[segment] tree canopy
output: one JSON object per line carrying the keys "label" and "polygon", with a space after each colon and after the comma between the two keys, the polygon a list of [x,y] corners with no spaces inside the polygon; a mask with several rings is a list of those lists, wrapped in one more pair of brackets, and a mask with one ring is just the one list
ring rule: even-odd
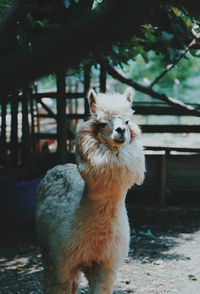
{"label": "tree canopy", "polygon": [[[165,64],[175,65],[184,57],[188,51],[193,55],[198,57],[200,30],[199,24],[200,16],[200,6],[197,0],[174,1],[142,0],[138,1],[126,0],[30,0],[0,0],[0,15],[1,19],[0,30],[0,94],[7,94],[46,74],[72,67],[80,66],[82,64],[102,62],[109,72],[109,66],[122,65],[136,59],[139,53],[148,64],[149,60],[149,51],[153,50],[158,56],[162,55]],[[162,98],[151,88],[132,82],[127,83],[141,91],[145,90],[153,97]],[[197,115],[200,113],[195,110]]]}

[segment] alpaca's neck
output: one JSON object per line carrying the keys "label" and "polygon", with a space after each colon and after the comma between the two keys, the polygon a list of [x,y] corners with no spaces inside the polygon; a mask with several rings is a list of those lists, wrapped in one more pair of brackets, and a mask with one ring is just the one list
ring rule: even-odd
{"label": "alpaca's neck", "polygon": [[93,199],[97,200],[102,199],[103,202],[106,199],[112,199],[112,201],[117,201],[123,198],[132,183],[132,172],[126,165],[122,165],[117,158],[114,162],[114,158],[108,158],[106,163],[98,166],[98,164],[94,166],[87,162],[80,165],[78,165],[79,170],[84,180],[86,185],[87,197]]}
{"label": "alpaca's neck", "polygon": [[85,193],[84,197],[88,200],[91,200],[91,202],[96,202],[97,204],[98,205],[102,205],[110,203],[108,202],[116,203],[116,204],[122,201],[124,201],[127,190],[123,188],[118,185],[116,187],[115,183],[108,185],[104,186],[102,182],[102,186],[100,187],[94,186],[90,186],[86,184]]}
{"label": "alpaca's neck", "polygon": [[100,221],[99,217],[103,219],[102,220],[104,223],[108,217],[111,221],[111,219],[115,219],[121,210],[122,209],[124,209],[126,192],[119,190],[121,191],[112,191],[107,189],[97,190],[95,191],[86,186],[84,195],[82,199],[82,204],[81,206],[83,211],[86,212],[94,221],[98,216],[98,221]]}
{"label": "alpaca's neck", "polygon": [[[104,213],[102,214],[114,215],[122,207],[124,202],[125,202],[125,198],[127,190],[127,186],[122,184],[119,177],[117,177],[114,171],[110,170],[110,173],[99,174],[95,174],[91,168],[91,175],[86,175],[85,177],[86,181],[85,190],[82,201],[83,201],[83,204],[93,209],[93,211],[98,211],[99,214]],[[94,176],[97,175],[97,177]]]}

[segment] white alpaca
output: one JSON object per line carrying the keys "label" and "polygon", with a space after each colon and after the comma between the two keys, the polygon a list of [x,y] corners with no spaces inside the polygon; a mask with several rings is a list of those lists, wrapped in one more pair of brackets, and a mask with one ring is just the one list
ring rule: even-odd
{"label": "white alpaca", "polygon": [[36,215],[37,227],[44,263],[44,294],[73,294],[77,293],[80,270],[84,273],[89,283],[89,294],[111,294],[114,282],[119,268],[128,254],[129,246],[129,226],[125,204],[125,197],[128,189],[134,184],[141,184],[144,178],[145,165],[143,149],[140,139],[140,132],[138,127],[133,121],[133,112],[131,108],[131,96],[129,91],[123,95],[117,95],[97,94],[92,90],[88,94],[89,103],[92,115],[90,119],[79,127],[76,140],[77,154],[77,166],[73,164],[67,164],[63,166],[57,166],[49,171],[40,184],[37,197],[37,211]]}

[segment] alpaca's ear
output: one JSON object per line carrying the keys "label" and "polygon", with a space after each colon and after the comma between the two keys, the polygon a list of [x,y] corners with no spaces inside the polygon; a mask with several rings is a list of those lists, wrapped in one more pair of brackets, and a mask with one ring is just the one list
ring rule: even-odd
{"label": "alpaca's ear", "polygon": [[133,92],[131,88],[129,88],[131,87],[127,88],[124,94],[130,104],[132,103],[133,97]]}
{"label": "alpaca's ear", "polygon": [[96,111],[96,100],[97,96],[96,92],[92,89],[90,89],[88,93],[88,97],[87,95],[89,105],[91,112],[95,113]]}

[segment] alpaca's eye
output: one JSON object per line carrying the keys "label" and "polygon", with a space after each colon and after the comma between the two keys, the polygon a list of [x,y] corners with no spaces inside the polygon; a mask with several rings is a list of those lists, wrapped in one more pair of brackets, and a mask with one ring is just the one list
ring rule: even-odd
{"label": "alpaca's eye", "polygon": [[105,123],[100,123],[100,127],[102,128],[106,127],[107,124]]}
{"label": "alpaca's eye", "polygon": [[126,121],[126,124],[130,123],[128,122],[130,121]]}

